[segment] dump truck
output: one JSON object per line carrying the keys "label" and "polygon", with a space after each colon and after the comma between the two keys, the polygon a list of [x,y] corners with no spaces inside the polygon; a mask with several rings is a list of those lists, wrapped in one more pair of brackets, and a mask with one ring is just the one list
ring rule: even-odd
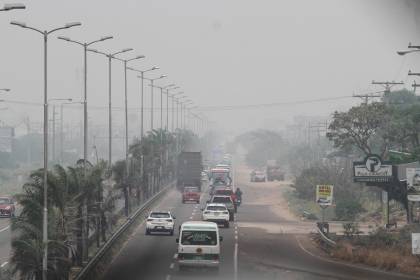
{"label": "dump truck", "polygon": [[201,178],[203,169],[201,152],[188,152],[184,151],[179,154],[177,165],[177,188],[182,192],[184,187],[197,187],[201,192],[201,186],[202,182]]}
{"label": "dump truck", "polygon": [[266,172],[267,180],[270,181],[278,180],[280,181],[284,180],[284,172],[283,172],[281,167],[278,163],[277,160],[268,160],[267,163],[266,168]]}

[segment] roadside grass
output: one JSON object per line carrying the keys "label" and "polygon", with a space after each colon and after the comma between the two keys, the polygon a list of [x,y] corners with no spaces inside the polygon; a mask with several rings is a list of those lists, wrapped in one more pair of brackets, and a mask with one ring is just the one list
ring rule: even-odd
{"label": "roadside grass", "polygon": [[[298,198],[294,190],[286,190],[284,194],[288,202],[290,211],[294,214],[299,217],[304,217],[304,212],[310,213],[313,220],[317,220],[315,219],[321,220],[322,216],[322,210],[319,206],[315,201],[310,201]],[[329,207],[325,209],[325,220],[335,220],[335,212],[334,207]]]}
{"label": "roadside grass", "polygon": [[358,263],[390,271],[395,271],[403,273],[420,275],[420,257],[412,255],[411,248],[411,232],[420,232],[420,225],[407,225],[396,231],[391,231],[380,228],[368,236],[354,236],[350,238],[343,237],[337,238],[337,247],[330,249],[329,253],[332,257],[348,261],[354,263]]}

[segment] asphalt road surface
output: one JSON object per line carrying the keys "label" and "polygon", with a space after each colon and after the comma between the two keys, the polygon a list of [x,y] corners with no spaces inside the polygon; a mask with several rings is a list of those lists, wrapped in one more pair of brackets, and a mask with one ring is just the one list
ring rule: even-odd
{"label": "asphalt road surface", "polygon": [[[220,228],[221,234],[224,238],[221,249],[221,267],[218,273],[201,269],[193,269],[180,272],[175,262],[177,246],[175,242],[176,236],[158,235],[145,236],[144,224],[140,225],[123,248],[105,273],[104,280],[123,279],[128,280],[132,279],[159,280],[182,279],[261,280],[283,279],[288,280],[299,280],[362,279],[366,280],[379,279],[388,280],[417,279],[413,277],[387,273],[372,269],[339,262],[330,259],[312,245],[306,232],[299,225],[299,221],[294,221],[287,215],[283,214],[282,210],[277,211],[275,205],[270,203],[270,199],[264,202],[261,195],[275,198],[282,186],[278,183],[248,183],[248,175],[243,171],[239,171],[234,185],[240,186],[244,194],[243,198],[244,202],[238,211],[235,222],[228,229]],[[200,220],[201,214],[201,206],[194,204],[182,204],[180,192],[173,190],[157,205],[156,209],[169,209],[176,215],[178,225],[185,221],[192,220]],[[208,198],[202,197],[202,205]]]}
{"label": "asphalt road surface", "polygon": [[9,257],[10,251],[11,231],[10,230],[10,220],[11,219],[2,217],[1,219],[0,217],[0,267],[3,267],[7,265]]}

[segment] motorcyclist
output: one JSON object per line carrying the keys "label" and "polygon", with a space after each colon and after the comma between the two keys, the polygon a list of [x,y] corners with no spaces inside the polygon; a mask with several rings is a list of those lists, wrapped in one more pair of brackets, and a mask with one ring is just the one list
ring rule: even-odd
{"label": "motorcyclist", "polygon": [[242,200],[242,194],[243,194],[240,188],[238,188],[240,187],[236,188],[235,193],[236,197],[240,200]]}

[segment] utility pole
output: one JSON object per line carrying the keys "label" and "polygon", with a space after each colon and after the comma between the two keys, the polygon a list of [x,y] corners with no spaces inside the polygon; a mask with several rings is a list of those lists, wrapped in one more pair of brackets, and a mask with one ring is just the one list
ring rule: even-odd
{"label": "utility pole", "polygon": [[379,92],[374,92],[362,94],[353,94],[353,97],[361,98],[363,100],[363,104],[366,105],[367,105],[370,98],[378,98],[383,96],[378,93],[382,93],[385,91],[377,91]]}
{"label": "utility pole", "polygon": [[390,81],[378,82],[373,80],[371,84],[374,85],[380,85],[384,87],[384,92],[385,94],[390,92],[392,87],[398,85],[404,85],[404,82],[397,82],[393,81],[389,82]]}
{"label": "utility pole", "polygon": [[412,85],[414,93],[416,93],[416,88],[419,87],[420,87],[420,84],[417,84],[416,81],[415,82],[414,80]]}

